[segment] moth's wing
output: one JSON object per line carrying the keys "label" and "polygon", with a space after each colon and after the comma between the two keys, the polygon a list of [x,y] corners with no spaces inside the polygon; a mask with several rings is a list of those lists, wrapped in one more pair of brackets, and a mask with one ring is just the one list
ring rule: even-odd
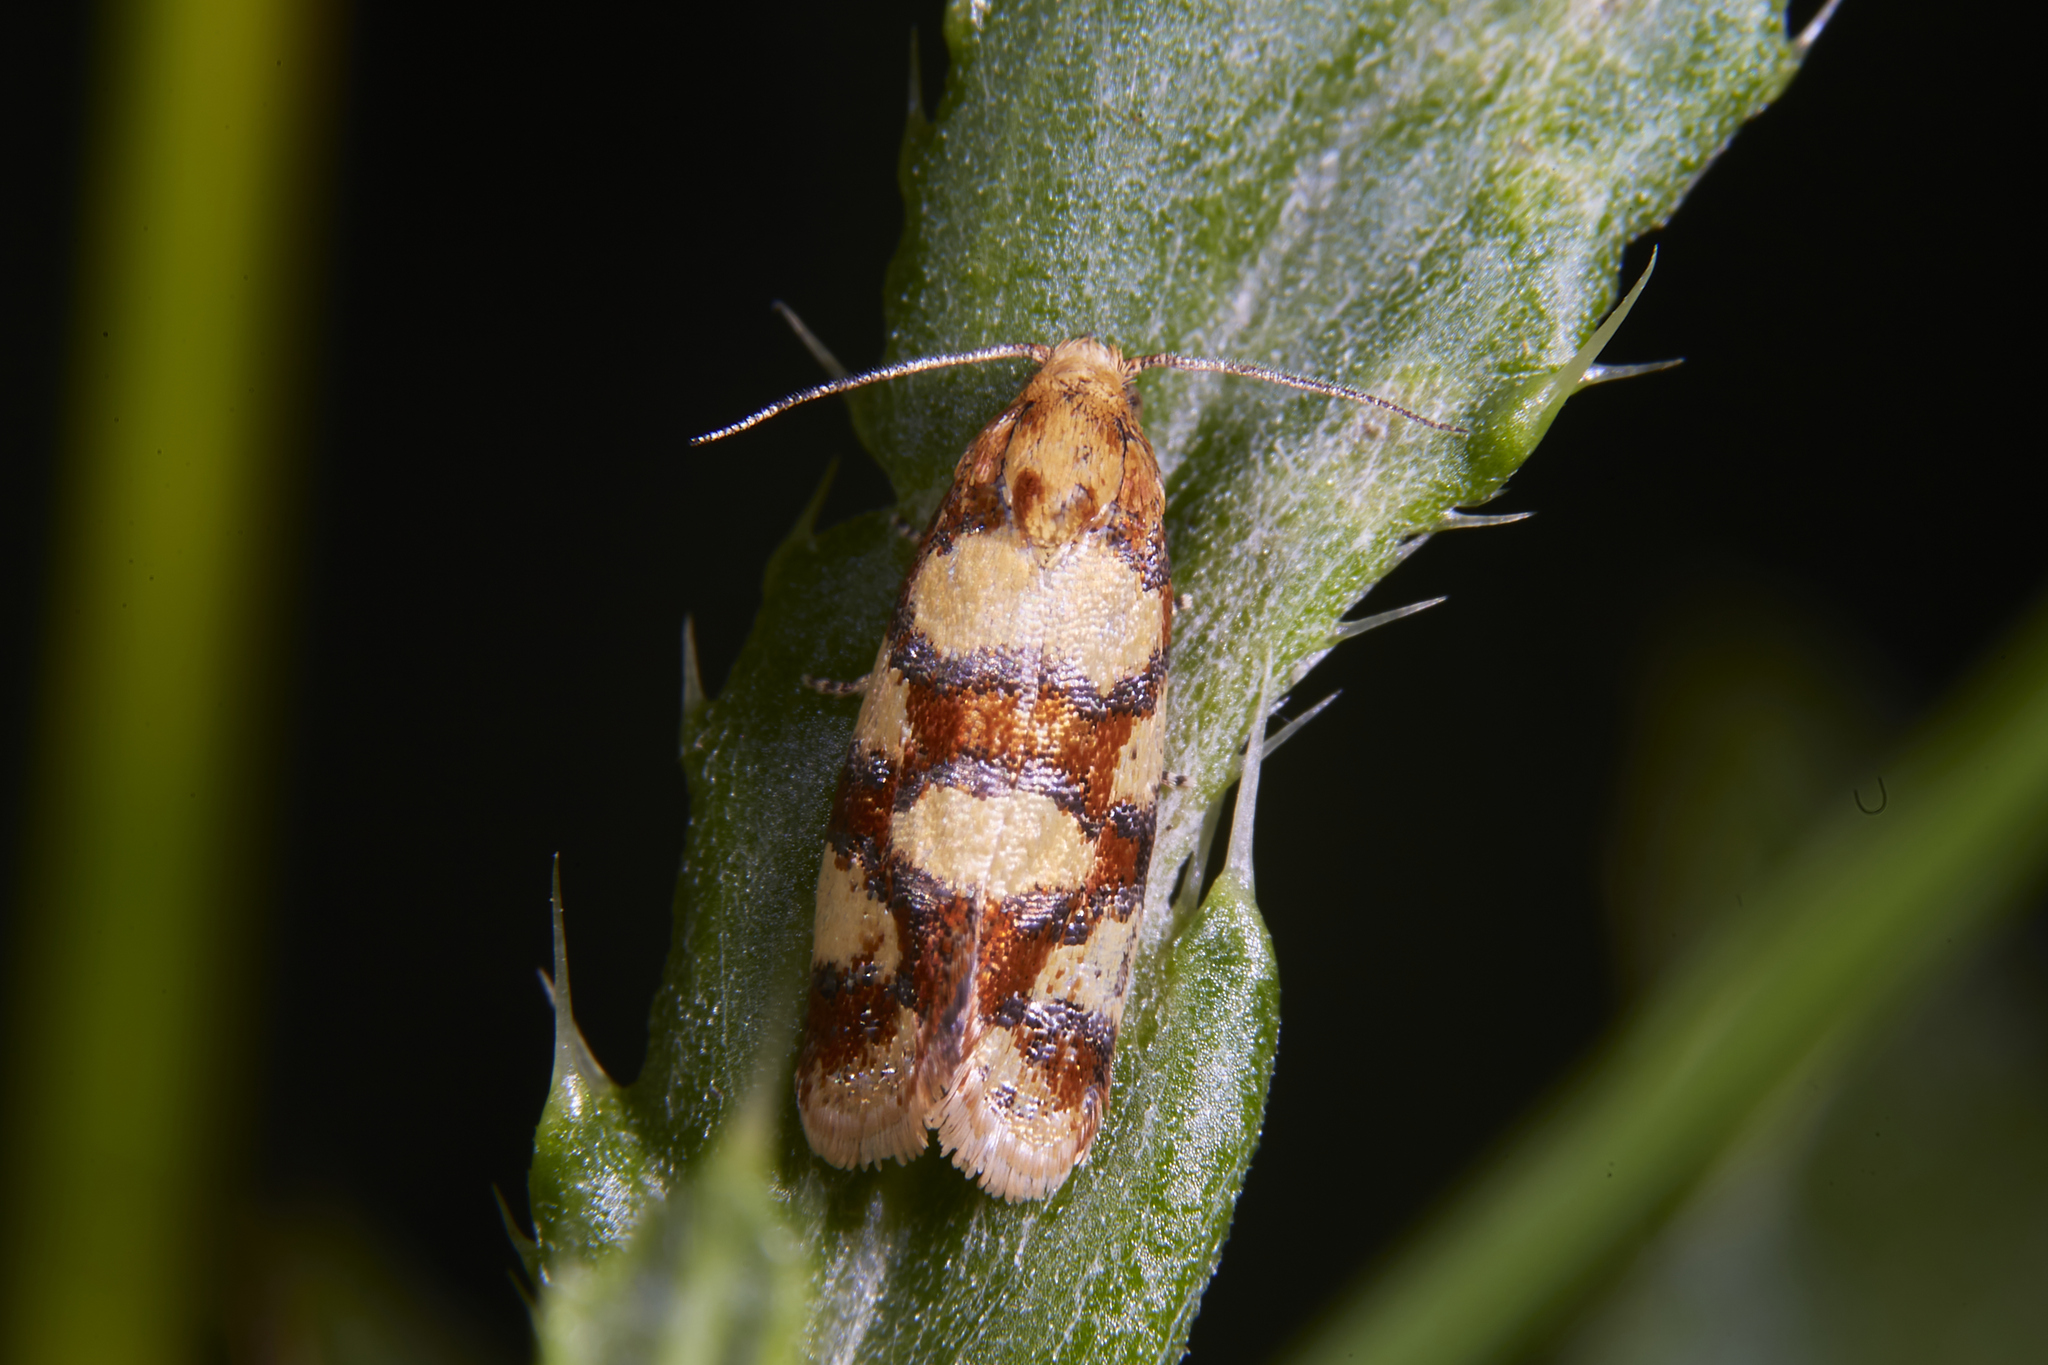
{"label": "moth's wing", "polygon": [[[1010,499],[985,518],[942,512],[898,613],[904,648],[894,659],[906,680],[910,756],[893,831],[895,856],[925,879],[934,904],[971,912],[928,936],[968,973],[931,979],[920,1088],[943,1147],[989,1191],[1011,1201],[1046,1197],[1085,1157],[1108,1105],[1111,1067],[1144,896],[1163,753],[1160,704],[1171,637],[1171,596],[1155,502],[1070,538],[1067,524],[1101,492],[1068,469],[1049,491],[1040,474],[1086,463],[1098,482],[1100,455],[1123,449],[1123,484],[1158,490],[1153,458],[1126,407],[1079,433],[1032,417],[1073,415],[1065,386],[1018,405],[1004,460],[988,462],[989,476],[1010,479]],[[964,473],[947,505],[965,507]],[[1036,539],[1008,515],[1031,522],[1037,508]]]}
{"label": "moth's wing", "polygon": [[[1114,1051],[1136,934],[1136,915],[1121,924],[1108,914],[1097,918],[1077,895],[1072,914],[1053,913],[1039,928],[1038,909],[992,903],[982,917],[983,950],[978,985],[992,988],[975,1000],[969,1045],[934,1116],[942,1148],[991,1193],[1011,1201],[1044,1198],[1060,1187],[1074,1166],[1084,1160],[1107,1108]],[[1038,967],[1027,987],[1006,993],[996,979],[1006,970],[1005,953]]]}
{"label": "moth's wing", "polygon": [[1047,1197],[1086,1156],[1108,1106],[1113,1060],[1141,921],[1159,781],[1162,719],[1156,708],[1147,716],[1115,718],[1097,734],[1109,746],[1101,762],[1078,774],[1097,788],[1077,816],[1058,813],[1089,839],[1085,872],[1062,887],[1041,886],[984,902],[977,926],[975,984],[966,1014],[964,1051],[932,1116],[943,1149],[990,1192],[1011,1201]]}
{"label": "moth's wing", "polygon": [[795,1080],[802,1126],[813,1150],[833,1165],[853,1167],[914,1158],[926,1148],[925,1105],[919,1094],[919,1017],[916,1005],[916,945],[897,900],[891,868],[891,822],[901,760],[902,680],[891,681],[885,643],[869,686],[835,800],[818,883],[807,1013]]}

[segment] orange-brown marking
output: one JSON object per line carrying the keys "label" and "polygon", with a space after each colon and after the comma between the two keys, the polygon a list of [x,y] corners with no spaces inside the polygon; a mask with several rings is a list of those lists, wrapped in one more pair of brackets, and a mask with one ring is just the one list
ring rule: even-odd
{"label": "orange-brown marking", "polygon": [[1070,917],[1082,911],[1086,893],[1072,891],[1056,898],[1056,907],[1050,913],[1020,914],[1010,905],[1000,904],[985,911],[981,921],[976,992],[984,1018],[991,1020],[1006,1002],[1029,994],[1053,951],[1062,944]]}
{"label": "orange-brown marking", "polygon": [[1142,884],[1150,851],[1150,815],[1148,811],[1142,837],[1133,837],[1118,829],[1114,822],[1105,825],[1096,841],[1096,861],[1087,883],[1090,889],[1104,886]]}
{"label": "orange-brown marking", "polygon": [[912,733],[905,752],[905,773],[921,775],[936,766],[964,758],[984,760],[1005,770],[1014,780],[1031,768],[1051,769],[1065,776],[1080,795],[1078,814],[1087,830],[1097,829],[1108,816],[1117,761],[1139,717],[1113,712],[1096,721],[1078,715],[1067,697],[1058,692],[1038,692],[1026,698],[996,693],[942,693],[925,684],[911,683],[906,709]]}
{"label": "orange-brown marking", "polygon": [[896,1035],[901,1004],[894,989],[895,973],[883,973],[866,954],[844,967],[822,964],[813,967],[804,1039],[797,1075],[803,1079],[850,1070],[865,1052],[884,1050]]}
{"label": "orange-brown marking", "polygon": [[838,853],[841,870],[849,868],[854,857],[859,857],[871,875],[880,871],[888,850],[890,822],[899,778],[896,769],[878,755],[851,752],[842,771],[828,828],[828,841]]}

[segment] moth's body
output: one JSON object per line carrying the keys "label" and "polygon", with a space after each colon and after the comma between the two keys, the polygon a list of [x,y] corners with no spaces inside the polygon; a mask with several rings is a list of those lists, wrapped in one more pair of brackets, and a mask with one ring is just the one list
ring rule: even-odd
{"label": "moth's body", "polygon": [[1022,341],[896,363],[806,389],[692,443],[731,437],[800,403],[947,366],[1029,357],[1040,365],[1016,400],[971,443],[921,544],[874,666],[835,799],[818,888],[808,1009],[796,1080],[801,1122],[815,1152],[845,1168],[916,1157],[934,1128],[956,1164],[1005,1200],[1047,1197],[1085,1160],[1108,1105],[1112,1063],[1142,914],[1163,768],[1163,718],[1173,614],[1158,463],[1138,421],[1132,376],[1151,367],[1239,375],[1389,410],[1436,430],[1464,433],[1364,391],[1242,362],[1163,353],[1125,360],[1115,348],[1085,337],[1052,347]]}
{"label": "moth's body", "polygon": [[918,1156],[934,1128],[956,1164],[1006,1200],[1046,1197],[1086,1155],[1109,1102],[1111,1067],[1144,900],[1163,762],[1162,715],[1173,615],[1157,460],[1138,423],[1129,367],[1114,348],[1087,338],[1055,346],[1015,401],[970,445],[923,540],[876,660],[837,794],[819,881],[809,1005],[796,1083],[803,1126],[814,1151],[844,1167]]}

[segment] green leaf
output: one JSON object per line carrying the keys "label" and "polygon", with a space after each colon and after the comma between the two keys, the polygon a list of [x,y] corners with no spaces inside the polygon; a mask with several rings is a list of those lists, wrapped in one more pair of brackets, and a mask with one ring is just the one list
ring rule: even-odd
{"label": "green leaf", "polygon": [[[1225,377],[1164,373],[1144,381],[1147,421],[1167,474],[1176,588],[1195,600],[1177,615],[1168,765],[1192,781],[1163,803],[1143,945],[1118,1053],[1112,1107],[1089,1164],[1043,1205],[1001,1206],[936,1158],[876,1173],[839,1173],[809,1155],[788,1086],[825,811],[857,708],[801,687],[802,676],[857,677],[873,656],[912,550],[881,513],[814,534],[809,514],[768,565],[762,613],[723,693],[685,717],[693,822],[646,1071],[584,1130],[545,1129],[533,1175],[543,1273],[578,1292],[541,1295],[545,1342],[646,1295],[650,1280],[653,1227],[672,1227],[726,1163],[737,1114],[773,1132],[772,1210],[809,1256],[808,1352],[833,1359],[1157,1359],[1176,1355],[1219,1251],[1260,1125],[1277,1028],[1277,981],[1251,892],[1248,839],[1218,885],[1168,901],[1191,858],[1197,873],[1266,686],[1282,695],[1330,648],[1337,621],[1404,556],[1501,488],[1587,373],[1623,246],[1668,215],[1720,146],[1790,80],[1797,64],[1777,7],[1706,0],[1611,11],[1575,4],[1052,4],[973,0],[949,10],[950,89],[935,122],[913,116],[900,163],[908,225],[886,287],[892,358],[1095,332],[1129,349],[1227,355],[1363,387],[1471,433],[1440,433],[1380,411]],[[858,393],[855,422],[915,522],[930,513],[963,446],[1023,382],[1021,365],[935,373]],[[623,1188],[653,1171],[667,1210],[630,1237],[593,1234],[637,1222],[574,1207],[576,1191]]]}

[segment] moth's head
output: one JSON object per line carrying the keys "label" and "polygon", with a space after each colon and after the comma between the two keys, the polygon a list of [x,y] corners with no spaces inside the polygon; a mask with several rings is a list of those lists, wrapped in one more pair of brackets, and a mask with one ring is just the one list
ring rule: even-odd
{"label": "moth's head", "polygon": [[1116,348],[1090,337],[1058,343],[1011,407],[1013,419],[1001,477],[1012,518],[1028,540],[1045,548],[1066,543],[1107,522],[1126,484],[1128,461],[1140,461],[1156,483],[1156,462],[1141,430],[1128,387],[1126,362]]}
{"label": "moth's head", "polygon": [[[1050,346],[1029,342],[1001,343],[970,352],[925,356],[834,379],[782,399],[733,424],[691,439],[693,447],[735,435],[795,405],[883,381],[959,365],[1028,358],[1040,365],[1016,401],[983,431],[963,457],[957,475],[985,496],[999,478],[1007,510],[1028,540],[1049,551],[1107,523],[1118,509],[1139,523],[1158,526],[1164,503],[1155,456],[1138,422],[1138,396],[1131,382],[1140,371],[1157,368],[1236,375],[1379,407],[1436,430],[1463,435],[1467,429],[1428,418],[1362,390],[1248,363],[1166,353],[1124,358],[1116,348],[1089,336]],[[811,339],[809,343],[835,369],[838,364]]]}

